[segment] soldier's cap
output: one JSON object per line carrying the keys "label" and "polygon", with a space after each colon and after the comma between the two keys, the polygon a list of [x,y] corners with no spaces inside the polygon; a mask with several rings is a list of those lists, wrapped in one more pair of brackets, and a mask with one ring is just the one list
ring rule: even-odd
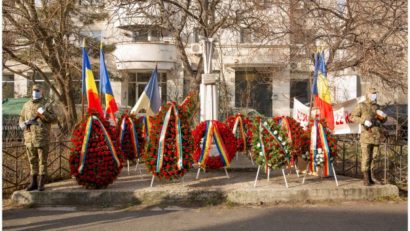
{"label": "soldier's cap", "polygon": [[37,83],[33,85],[32,90],[42,90],[42,88],[41,84],[39,84]]}
{"label": "soldier's cap", "polygon": [[371,87],[368,89],[368,93],[373,93],[371,94],[377,93],[379,92],[375,89],[377,88]]}

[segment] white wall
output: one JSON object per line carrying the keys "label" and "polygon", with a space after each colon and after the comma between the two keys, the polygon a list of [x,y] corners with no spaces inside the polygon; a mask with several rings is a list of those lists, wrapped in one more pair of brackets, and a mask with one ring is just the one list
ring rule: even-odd
{"label": "white wall", "polygon": [[17,98],[27,96],[28,89],[28,80],[25,78],[19,75],[15,74],[14,76],[15,80],[15,86],[14,84],[15,93],[15,97]]}
{"label": "white wall", "polygon": [[273,116],[277,116],[282,115],[289,116],[290,114],[290,106],[289,108],[290,102],[290,73],[288,69],[285,69],[285,70],[278,72],[275,73],[273,77],[272,86],[272,112]]}
{"label": "white wall", "polygon": [[344,102],[348,100],[356,98],[360,96],[360,81],[358,76],[356,75],[349,75],[333,77],[329,75],[329,83],[331,90],[332,102],[335,103],[339,103]]}
{"label": "white wall", "polygon": [[125,84],[125,81],[117,81],[111,80],[111,84],[114,95],[115,100],[118,106],[125,105],[126,105],[127,93],[127,88]]}

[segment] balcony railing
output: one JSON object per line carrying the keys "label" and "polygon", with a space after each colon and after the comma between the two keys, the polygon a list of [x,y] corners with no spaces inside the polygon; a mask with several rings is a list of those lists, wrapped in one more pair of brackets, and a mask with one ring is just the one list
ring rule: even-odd
{"label": "balcony railing", "polygon": [[116,62],[117,68],[121,70],[134,69],[152,69],[157,63],[159,69],[171,69],[177,61],[177,51],[176,46],[170,43],[158,41],[159,42],[126,42],[116,43],[116,49],[114,53],[116,58]]}

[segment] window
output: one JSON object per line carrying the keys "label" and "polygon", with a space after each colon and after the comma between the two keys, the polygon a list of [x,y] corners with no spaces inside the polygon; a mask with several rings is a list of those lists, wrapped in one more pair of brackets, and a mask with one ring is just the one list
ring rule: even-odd
{"label": "window", "polygon": [[102,35],[102,31],[98,30],[94,30],[96,31],[90,31],[90,37],[91,37],[99,41],[101,40]]}
{"label": "window", "polygon": [[3,99],[10,98],[14,98],[14,75],[12,74],[9,75],[3,74],[2,79],[2,95]]}
{"label": "window", "polygon": [[[128,106],[133,107],[143,92],[151,76],[151,72],[142,72],[140,73],[132,73],[129,75],[128,88]],[[166,77],[166,73],[158,73],[158,77],[160,96],[161,94],[162,103],[165,103],[167,100]]]}
{"label": "window", "polygon": [[346,7],[346,0],[338,0],[336,1],[337,3],[337,9],[339,12],[339,13],[343,14],[344,11]]}
{"label": "window", "polygon": [[79,5],[90,6],[102,6],[104,2],[104,0],[79,0]]}
{"label": "window", "polygon": [[133,34],[133,41],[136,42],[144,42],[148,41],[148,31],[144,29],[140,29],[142,30],[134,31]]}
{"label": "window", "polygon": [[264,3],[264,7],[267,8],[271,8],[274,2],[273,0],[264,0],[263,3]]}
{"label": "window", "polygon": [[240,43],[251,43],[252,41],[252,37],[251,30],[247,28],[241,28],[240,33]]}
{"label": "window", "polygon": [[152,29],[142,28],[135,31],[133,31],[133,33],[132,37],[134,42],[140,42],[155,41],[159,41],[161,38],[161,31],[158,29]]}
{"label": "window", "polygon": [[290,98],[291,96],[290,104],[290,108],[293,108],[293,98],[295,98],[302,103],[305,104],[305,105],[310,103],[310,95],[311,95],[310,91],[310,87],[309,80],[307,79],[291,79],[290,82]]}
{"label": "window", "polygon": [[161,37],[161,33],[160,30],[156,29],[152,29],[148,31],[148,41],[159,41]]}
{"label": "window", "polygon": [[200,28],[197,28],[197,27],[193,29],[193,33],[192,40],[193,43],[198,43],[200,41],[199,36],[201,35]]}
{"label": "window", "polygon": [[102,31],[100,30],[92,30],[90,31],[80,31],[81,35],[91,38],[93,38],[99,41],[101,40]]}
{"label": "window", "polygon": [[272,116],[272,76],[267,76],[262,73],[254,71],[235,71],[235,107],[239,109],[239,111],[246,111],[247,114],[250,111],[256,111],[261,114],[265,116]]}

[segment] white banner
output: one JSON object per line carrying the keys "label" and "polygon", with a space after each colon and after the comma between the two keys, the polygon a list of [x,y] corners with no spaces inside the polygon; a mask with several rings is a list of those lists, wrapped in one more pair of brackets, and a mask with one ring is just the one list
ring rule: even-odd
{"label": "white banner", "polygon": [[[360,133],[360,128],[359,124],[353,123],[350,117],[352,112],[358,103],[363,101],[365,97],[361,96],[363,97],[356,98],[333,106],[333,111],[335,124],[335,128],[333,134],[351,134]],[[307,126],[309,118],[309,107],[303,104],[295,98],[294,99],[293,118],[299,122],[303,127]],[[312,115],[316,114],[313,110]]]}
{"label": "white banner", "polygon": [[[307,125],[309,120],[309,109],[311,109],[307,106],[306,106],[299,101],[295,98],[294,97],[294,101],[292,117],[301,124],[301,125],[304,129]],[[316,114],[313,111],[312,110],[312,115]]]}
{"label": "white banner", "polygon": [[333,111],[335,124],[335,128],[333,134],[355,134],[360,133],[360,125],[353,122],[351,118],[351,114],[353,110],[354,110],[358,103],[363,101],[364,97],[362,96],[333,106]]}

